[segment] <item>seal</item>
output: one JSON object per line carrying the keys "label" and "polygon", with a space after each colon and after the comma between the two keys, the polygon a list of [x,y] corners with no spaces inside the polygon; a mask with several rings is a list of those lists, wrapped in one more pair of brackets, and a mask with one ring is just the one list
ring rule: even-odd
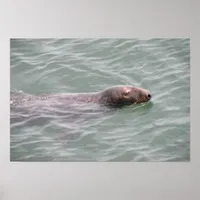
{"label": "seal", "polygon": [[137,87],[129,85],[120,85],[116,86],[113,86],[102,91],[90,93],[63,93],[51,94],[31,95],[28,94],[26,95],[25,96],[23,92],[19,95],[15,95],[11,93],[11,104],[12,106],[19,105],[24,105],[22,106],[30,105],[28,106],[35,105],[42,105],[47,104],[49,105],[56,104],[60,105],[63,104],[63,106],[67,104],[67,105],[75,103],[77,104],[86,103],[96,103],[102,105],[116,107],[121,107],[125,105],[129,105],[142,103],[147,102],[151,99],[152,95],[149,91],[142,88]]}
{"label": "seal", "polygon": [[[150,92],[142,88],[137,87],[129,85],[117,85],[98,92],[86,93],[66,93],[46,94],[42,94],[36,95],[13,91],[10,96],[11,120],[11,124],[18,122],[28,122],[28,118],[34,120],[39,119],[40,123],[44,123],[45,120],[58,119],[66,119],[73,122],[77,119],[83,120],[93,118],[107,112],[113,111],[118,108],[121,108],[126,105],[130,105],[144,103],[149,101],[152,96]],[[31,120],[30,119],[30,123],[33,123]],[[35,121],[34,124],[39,124],[37,123]]]}

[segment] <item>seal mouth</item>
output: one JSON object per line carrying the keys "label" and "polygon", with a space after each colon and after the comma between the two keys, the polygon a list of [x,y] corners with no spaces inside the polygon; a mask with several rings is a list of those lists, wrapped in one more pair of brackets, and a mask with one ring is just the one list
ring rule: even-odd
{"label": "seal mouth", "polygon": [[138,99],[137,101],[133,101],[132,104],[135,104],[149,102],[151,100],[152,96],[149,92],[147,95],[147,96],[142,99]]}
{"label": "seal mouth", "polygon": [[135,104],[138,104],[138,101],[136,101],[132,102],[133,106]]}

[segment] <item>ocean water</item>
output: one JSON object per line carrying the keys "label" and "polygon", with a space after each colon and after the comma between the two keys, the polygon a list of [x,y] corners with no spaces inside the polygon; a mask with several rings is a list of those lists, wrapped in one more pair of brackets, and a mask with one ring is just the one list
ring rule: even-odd
{"label": "ocean water", "polygon": [[133,161],[137,162],[142,161],[190,161],[190,40],[186,38],[155,39],[146,40],[134,39],[11,39],[10,44],[11,90],[20,91],[30,94],[57,93],[66,92],[96,92],[114,85],[124,85],[129,84],[144,88],[150,91],[153,96],[150,102],[139,105],[128,106],[111,112],[107,110],[95,112],[95,108],[89,113],[78,113],[63,120],[54,116],[44,117],[25,117],[19,121],[12,120],[17,113],[11,109],[10,139],[10,161],[17,161]]}

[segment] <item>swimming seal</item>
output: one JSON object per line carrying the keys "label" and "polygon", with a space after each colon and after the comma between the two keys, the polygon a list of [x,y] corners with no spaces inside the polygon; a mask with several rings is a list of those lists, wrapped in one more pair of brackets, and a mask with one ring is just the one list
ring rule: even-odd
{"label": "swimming seal", "polygon": [[150,92],[142,88],[137,87],[129,85],[117,85],[119,86],[115,86],[111,87],[99,92],[87,93],[65,93],[53,94],[31,95],[24,95],[22,94],[17,96],[11,93],[11,104],[12,106],[19,105],[28,106],[41,105],[41,106],[45,104],[50,106],[51,105],[62,105],[62,106],[71,104],[75,103],[79,104],[84,103],[96,103],[102,105],[116,107],[121,107],[125,105],[129,105],[142,103],[147,102],[151,99],[152,96]]}
{"label": "swimming seal", "polygon": [[43,124],[53,119],[58,120],[67,120],[67,122],[75,123],[76,119],[80,124],[80,121],[83,121],[95,118],[102,114],[111,112],[126,105],[138,104],[146,102],[150,100],[152,95],[146,90],[138,87],[130,86],[125,86],[114,86],[106,89],[102,91],[90,93],[68,93],[46,94],[35,95],[26,93],[13,91],[11,92],[10,105],[11,114],[10,123],[13,124],[17,123],[21,124],[26,123],[33,125],[42,123]]}

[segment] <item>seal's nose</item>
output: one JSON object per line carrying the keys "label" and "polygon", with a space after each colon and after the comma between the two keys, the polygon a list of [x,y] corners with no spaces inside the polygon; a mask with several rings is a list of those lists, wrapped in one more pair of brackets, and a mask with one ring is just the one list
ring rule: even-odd
{"label": "seal's nose", "polygon": [[149,92],[147,95],[148,100],[149,99],[150,100],[152,96]]}

